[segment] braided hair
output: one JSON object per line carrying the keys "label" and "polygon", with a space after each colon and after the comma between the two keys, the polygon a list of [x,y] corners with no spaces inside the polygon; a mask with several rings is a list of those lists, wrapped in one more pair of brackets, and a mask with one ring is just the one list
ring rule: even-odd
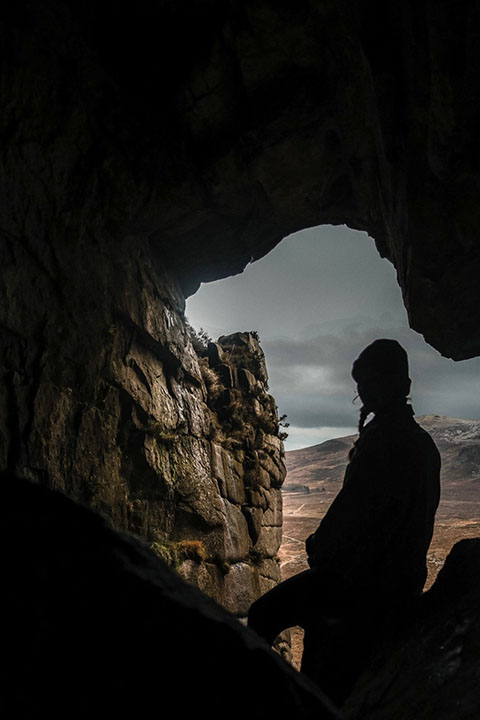
{"label": "braided hair", "polygon": [[359,413],[359,418],[358,427],[359,437],[354,442],[348,453],[348,460],[350,461],[355,453],[360,436],[367,418],[371,411],[365,406],[361,406]]}
{"label": "braided hair", "polygon": [[370,411],[365,405],[360,408],[359,415],[358,430],[360,434],[362,431],[367,418],[371,411]]}

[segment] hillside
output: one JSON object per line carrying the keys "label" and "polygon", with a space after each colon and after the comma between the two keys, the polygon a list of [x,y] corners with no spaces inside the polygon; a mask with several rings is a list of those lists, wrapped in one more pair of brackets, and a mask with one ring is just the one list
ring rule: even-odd
{"label": "hillside", "polygon": [[[455,499],[459,501],[480,501],[480,421],[465,420],[436,415],[425,415],[417,418],[417,422],[431,434],[442,456],[442,497],[446,499]],[[284,485],[284,492],[323,492],[336,494],[340,489],[347,460],[348,452],[357,436],[353,435],[327,441],[318,445],[287,452],[286,457],[287,475]]]}

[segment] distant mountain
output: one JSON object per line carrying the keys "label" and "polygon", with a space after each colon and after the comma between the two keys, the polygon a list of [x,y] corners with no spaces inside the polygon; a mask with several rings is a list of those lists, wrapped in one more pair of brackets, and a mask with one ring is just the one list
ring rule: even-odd
{"label": "distant mountain", "polygon": [[[447,500],[452,495],[452,499],[458,500],[461,492],[461,499],[467,501],[480,501],[480,421],[466,420],[436,415],[425,415],[416,418],[417,422],[431,435],[439,450],[442,458],[442,494]],[[353,435],[326,441],[318,445],[286,452],[287,475],[284,486],[286,492],[306,491],[313,492],[324,492],[328,495],[337,493],[341,486],[349,451],[358,435]]]}

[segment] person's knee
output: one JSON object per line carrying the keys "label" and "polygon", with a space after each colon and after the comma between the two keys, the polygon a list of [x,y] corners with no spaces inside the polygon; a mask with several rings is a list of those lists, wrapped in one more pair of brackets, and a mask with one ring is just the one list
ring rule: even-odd
{"label": "person's knee", "polygon": [[257,631],[263,626],[264,622],[265,615],[264,608],[265,603],[262,596],[252,603],[249,609],[247,617],[248,626],[252,628]]}
{"label": "person's knee", "polygon": [[248,612],[247,621],[249,627],[270,644],[272,644],[279,631],[278,626],[278,621],[269,593],[262,596],[252,603]]}
{"label": "person's knee", "polygon": [[318,594],[317,590],[318,580],[318,573],[310,569],[280,583],[252,603],[248,615],[248,625],[264,638],[271,643],[279,633],[290,627],[299,626],[304,627],[304,618],[309,616],[310,608],[318,609]]}

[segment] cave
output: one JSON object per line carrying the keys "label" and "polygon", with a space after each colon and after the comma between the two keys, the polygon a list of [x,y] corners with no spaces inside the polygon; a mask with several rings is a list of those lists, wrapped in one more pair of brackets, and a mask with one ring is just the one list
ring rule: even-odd
{"label": "cave", "polygon": [[[274,401],[268,394],[257,338],[241,332],[196,350],[185,321],[185,299],[204,282],[238,273],[294,231],[320,224],[343,224],[371,235],[380,254],[394,264],[411,327],[443,355],[458,360],[479,356],[478,109],[480,8],[474,3],[411,1],[394,6],[374,0],[229,0],[139,0],[134,4],[67,0],[19,1],[2,9],[1,123],[2,143],[0,464],[4,490],[5,646],[8,668],[5,697],[16,717],[106,715],[126,717],[174,702],[181,713],[195,712],[202,700],[211,716],[277,713],[298,717],[342,717],[319,689],[284,663],[239,622],[251,597],[278,580],[274,559],[281,527],[280,488],[285,472]],[[478,705],[478,541],[455,547],[432,597],[430,612],[414,638],[408,637],[353,694],[344,712],[348,718],[399,717],[406,706],[419,718],[469,717]],[[210,366],[222,367],[222,388],[207,385]],[[255,398],[257,411],[245,417],[245,397]],[[228,406],[238,409],[237,426],[223,410]],[[168,566],[181,564],[183,579]]]}

